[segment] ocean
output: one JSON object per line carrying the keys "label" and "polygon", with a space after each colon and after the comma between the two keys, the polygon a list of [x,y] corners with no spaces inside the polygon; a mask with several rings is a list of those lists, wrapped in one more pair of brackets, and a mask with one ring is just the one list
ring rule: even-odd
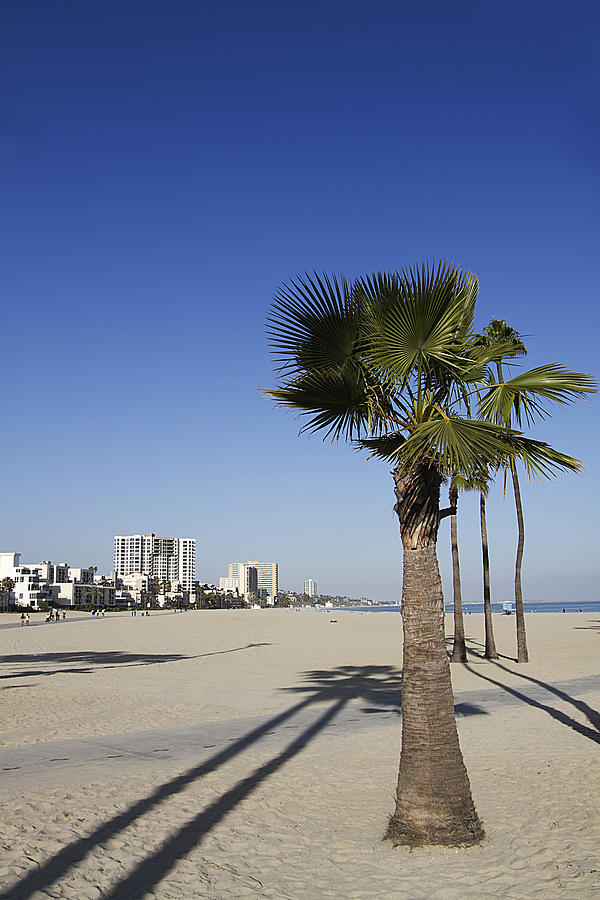
{"label": "ocean", "polygon": [[[524,604],[525,613],[556,613],[575,614],[580,612],[589,613],[600,613],[600,600],[596,601],[583,601],[578,603],[568,602],[563,604],[543,601]],[[399,605],[390,605],[378,604],[373,606],[357,607],[336,607],[337,610],[364,612],[399,612],[401,608]],[[465,616],[474,613],[483,613],[483,602],[478,603],[463,603],[463,612]],[[502,603],[491,603],[492,612],[497,614],[503,612]],[[454,608],[453,603],[445,606],[445,611],[453,614]]]}

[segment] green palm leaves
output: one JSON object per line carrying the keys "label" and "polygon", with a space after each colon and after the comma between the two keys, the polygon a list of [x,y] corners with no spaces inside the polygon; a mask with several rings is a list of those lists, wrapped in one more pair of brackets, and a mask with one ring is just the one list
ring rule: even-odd
{"label": "green palm leaves", "polygon": [[[553,364],[539,367],[503,382],[500,365],[502,358],[524,354],[524,347],[504,321],[493,320],[494,334],[479,336],[472,330],[478,286],[476,277],[447,262],[388,273],[379,273],[352,282],[316,274],[295,279],[278,290],[268,322],[268,337],[277,362],[278,386],[265,392],[281,404],[301,411],[305,430],[323,432],[326,437],[356,441],[359,446],[405,470],[424,462],[445,475],[461,474],[471,479],[486,465],[497,467],[519,457],[531,475],[548,475],[557,469],[578,470],[579,462],[509,427],[545,413],[545,403],[566,403],[596,389],[591,377]],[[495,379],[491,364],[496,364],[498,375]]]}
{"label": "green palm leaves", "polygon": [[543,401],[548,401],[555,404],[564,404],[593,391],[595,387],[593,379],[589,375],[570,371],[559,365],[551,364],[538,367],[519,374],[510,379],[496,383],[491,382],[486,397],[481,401],[480,414],[494,422],[503,423],[510,422],[513,415],[516,422],[521,425],[524,419],[529,425],[538,417],[546,417],[549,413]]}

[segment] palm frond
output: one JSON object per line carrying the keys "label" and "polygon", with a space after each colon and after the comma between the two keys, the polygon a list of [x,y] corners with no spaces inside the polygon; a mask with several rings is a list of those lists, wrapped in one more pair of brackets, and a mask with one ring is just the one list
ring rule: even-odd
{"label": "palm frond", "polygon": [[580,472],[584,466],[580,460],[554,449],[544,442],[535,440],[514,431],[507,439],[511,455],[522,463],[528,476],[532,478],[540,476],[550,478],[558,471]]}
{"label": "palm frond", "polygon": [[267,333],[271,349],[279,365],[279,370],[288,373],[341,366],[355,354],[360,331],[361,313],[351,286],[345,279],[334,276],[321,275],[315,272],[291,280],[288,285],[282,285],[277,292],[267,322]]}
{"label": "palm frond", "polygon": [[280,388],[262,391],[271,397],[279,404],[299,411],[306,421],[301,430],[314,432],[325,431],[325,436],[337,440],[341,437],[352,440],[369,431],[372,421],[377,418],[376,400],[363,379],[355,369],[311,372],[285,381]]}
{"label": "palm frond", "polygon": [[529,425],[538,417],[544,417],[549,414],[542,401],[546,400],[555,404],[564,404],[572,402],[577,398],[596,391],[597,387],[592,377],[584,373],[572,372],[559,365],[549,364],[520,373],[512,378],[498,383],[492,383],[481,402],[479,412],[481,417],[496,423],[508,423],[513,412],[518,425],[525,419]]}
{"label": "palm frond", "polygon": [[454,416],[441,416],[419,423],[414,429],[402,448],[402,465],[409,469],[422,458],[428,459],[442,474],[449,475],[460,473],[466,477],[477,477],[485,465],[500,465],[503,460],[508,460],[513,454],[511,446],[507,439],[513,433],[511,429],[483,421],[468,419]]}
{"label": "palm frond", "polygon": [[370,454],[370,458],[376,457],[385,461],[390,461],[397,462],[407,438],[399,432],[393,432],[382,436],[367,438],[355,441],[355,445],[360,448],[368,450]]}
{"label": "palm frond", "polygon": [[428,373],[440,366],[455,372],[461,371],[467,362],[462,353],[465,337],[471,328],[477,289],[477,278],[448,263],[440,263],[436,268],[426,266],[384,276],[378,274],[357,283],[360,294],[366,301],[366,330],[369,356],[377,370],[391,373],[400,381],[404,381],[417,367]]}

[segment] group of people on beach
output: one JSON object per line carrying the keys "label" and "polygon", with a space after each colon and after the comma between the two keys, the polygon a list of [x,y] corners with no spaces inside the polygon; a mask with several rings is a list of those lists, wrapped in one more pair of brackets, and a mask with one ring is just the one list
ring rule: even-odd
{"label": "group of people on beach", "polygon": [[[60,612],[58,609],[56,611],[50,610],[46,616],[45,622],[60,621],[61,617]],[[62,620],[66,619],[66,610],[63,610],[62,615]]]}
{"label": "group of people on beach", "polygon": [[104,616],[106,611],[105,608],[92,608],[91,613],[92,617],[97,617]]}
{"label": "group of people on beach", "polygon": [[22,612],[21,616],[20,617],[20,622],[21,626],[28,625],[30,624],[30,617],[29,613]]}

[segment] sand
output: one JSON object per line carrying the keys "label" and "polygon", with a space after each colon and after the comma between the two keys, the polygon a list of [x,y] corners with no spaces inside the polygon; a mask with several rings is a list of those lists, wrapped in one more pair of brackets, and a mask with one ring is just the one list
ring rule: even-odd
{"label": "sand", "polygon": [[483,844],[472,849],[394,849],[380,840],[393,805],[400,741],[398,689],[402,624],[398,614],[272,610],[159,613],[147,617],[111,614],[97,621],[77,613],[65,622],[20,628],[14,616],[0,615],[0,686],[2,690],[0,898],[248,898],[488,898],[587,898],[600,892],[600,750],[600,614],[534,614],[527,618],[531,664],[519,667],[514,661],[514,617],[494,616],[500,665],[481,660],[483,622],[480,614],[465,617],[471,664],[452,667],[461,743],[476,805],[487,832]]}

